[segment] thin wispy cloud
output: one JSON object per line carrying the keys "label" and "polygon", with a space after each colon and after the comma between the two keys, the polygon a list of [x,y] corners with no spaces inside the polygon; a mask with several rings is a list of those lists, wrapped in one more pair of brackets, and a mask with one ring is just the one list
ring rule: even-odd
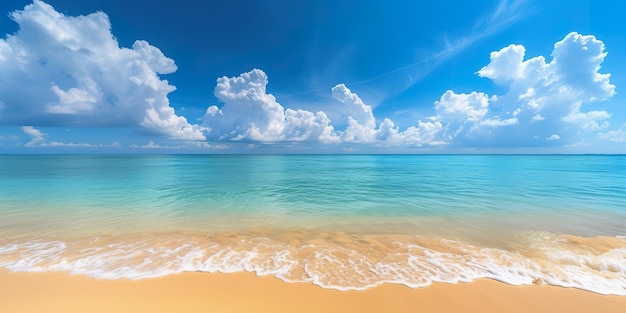
{"label": "thin wispy cloud", "polygon": [[[527,0],[502,0],[490,13],[477,20],[467,35],[456,38],[443,37],[441,47],[425,53],[422,58],[412,63],[399,67],[376,76],[356,81],[344,82],[345,85],[352,87],[374,83],[378,83],[386,79],[392,80],[394,85],[391,89],[389,84],[385,84],[383,92],[390,96],[401,93],[427,76],[442,64],[480,40],[487,38],[503,31],[515,23],[530,15],[531,11]],[[300,96],[309,94],[320,93],[326,94],[331,85],[295,93],[282,94],[283,97]]]}
{"label": "thin wispy cloud", "polygon": [[442,49],[426,55],[423,59],[368,79],[346,83],[348,86],[354,86],[372,83],[393,75],[401,75],[409,79],[401,92],[418,82],[442,64],[448,60],[480,40],[494,35],[504,30],[525,17],[529,15],[531,11],[526,0],[502,0],[491,13],[485,16],[476,22],[469,34],[463,37],[453,39],[445,38],[443,40],[444,44]]}
{"label": "thin wispy cloud", "polygon": [[34,146],[44,142],[46,134],[42,132],[38,129],[34,127],[30,126],[22,126],[22,131],[26,134],[31,137],[31,140],[25,145],[29,146]]}

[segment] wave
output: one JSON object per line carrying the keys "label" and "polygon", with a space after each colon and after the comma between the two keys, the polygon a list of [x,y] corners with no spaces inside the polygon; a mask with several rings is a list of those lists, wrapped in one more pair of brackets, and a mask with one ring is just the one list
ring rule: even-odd
{"label": "wave", "polygon": [[158,277],[183,272],[253,272],[259,275],[273,275],[287,282],[310,282],[324,288],[343,290],[362,290],[385,283],[402,284],[412,288],[429,286],[432,282],[455,283],[487,278],[513,285],[545,284],[582,289],[602,294],[626,295],[626,237],[582,237],[541,232],[530,232],[519,234],[516,239],[500,247],[482,246],[449,239],[407,235],[365,234],[334,232],[285,231],[277,232],[264,230],[239,233],[226,232],[217,234],[191,233],[151,233],[129,236],[98,236],[60,240],[52,238],[0,239],[0,266],[12,271],[31,272],[62,271],[102,279],[138,279]]}

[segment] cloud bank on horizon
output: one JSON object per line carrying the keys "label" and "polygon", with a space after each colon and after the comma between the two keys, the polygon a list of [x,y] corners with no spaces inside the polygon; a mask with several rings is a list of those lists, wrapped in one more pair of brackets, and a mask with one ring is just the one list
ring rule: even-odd
{"label": "cloud bank on horizon", "polygon": [[[600,71],[606,55],[604,43],[593,36],[571,32],[555,44],[549,61],[544,56],[527,57],[525,46],[513,44],[491,53],[489,63],[475,73],[480,77],[489,79],[505,92],[491,95],[478,90],[462,94],[450,89],[433,101],[432,112],[407,127],[399,127],[391,118],[374,116],[374,109],[344,84],[338,84],[328,91],[344,115],[331,120],[326,112],[284,107],[275,96],[267,92],[269,78],[262,69],[253,69],[238,76],[218,78],[213,94],[221,103],[209,106],[197,125],[176,112],[167,96],[176,89],[161,77],[177,70],[175,61],[165,56],[160,49],[140,39],[130,47],[121,47],[111,30],[111,24],[106,13],[98,12],[83,16],[65,16],[43,1],[36,0],[22,10],[9,14],[20,30],[0,40],[0,125],[20,127],[30,139],[23,145],[38,147],[98,147],[98,144],[80,144],[46,141],[48,136],[37,129],[43,127],[84,128],[106,128],[129,127],[146,136],[176,140],[200,148],[219,147],[229,143],[242,143],[330,145],[360,145],[366,147],[530,147],[579,145],[583,137],[591,135],[598,140],[619,143],[625,142],[624,126],[611,124],[612,113],[600,106],[617,94],[608,74]],[[133,148],[159,148],[151,139],[148,145]]]}

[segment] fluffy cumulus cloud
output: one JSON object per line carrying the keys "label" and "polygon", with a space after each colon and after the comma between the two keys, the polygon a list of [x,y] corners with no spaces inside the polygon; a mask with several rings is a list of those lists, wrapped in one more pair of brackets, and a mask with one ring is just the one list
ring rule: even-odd
{"label": "fluffy cumulus cloud", "polygon": [[343,84],[340,84],[332,88],[332,96],[337,100],[347,107],[348,117],[348,125],[345,130],[341,132],[340,137],[343,142],[356,143],[371,143],[387,145],[409,145],[418,146],[440,144],[434,139],[436,134],[441,130],[442,126],[440,122],[426,122],[418,121],[418,126],[411,126],[402,132],[391,119],[385,118],[377,127],[376,122],[371,106],[366,104],[354,93]]}
{"label": "fluffy cumulus cloud", "polygon": [[267,93],[268,76],[261,70],[255,69],[235,77],[222,77],[218,79],[214,94],[224,104],[220,107],[213,105],[208,108],[204,117],[204,126],[207,130],[208,138],[215,141],[302,142],[341,143],[402,144],[421,145],[433,141],[434,134],[441,129],[441,122],[419,122],[418,126],[411,126],[403,132],[389,119],[384,119],[377,127],[371,106],[364,103],[356,94],[351,92],[343,83],[331,88],[332,96],[342,105],[346,106],[348,126],[343,130],[336,130],[325,113],[320,111],[314,113],[306,110],[284,108],[273,95]]}
{"label": "fluffy cumulus cloud", "polygon": [[326,114],[320,111],[315,113],[304,110],[286,109],[278,103],[275,97],[267,92],[268,77],[262,70],[254,69],[252,71],[244,73],[237,77],[222,77],[218,79],[214,94],[224,105],[220,108],[211,105],[207,110],[204,119],[204,124],[208,131],[208,139],[216,141],[253,141],[266,142],[289,141],[319,141],[323,143],[338,142],[337,138]]}
{"label": "fluffy cumulus cloud", "polygon": [[[506,94],[490,96],[482,92],[475,91],[468,94],[458,94],[451,90],[446,91],[435,104],[436,115],[431,117],[431,121],[440,121],[444,126],[439,139],[450,144],[474,146],[487,145],[505,146],[510,145],[527,146],[560,145],[571,144],[586,134],[601,131],[609,127],[610,113],[604,110],[588,109],[595,103],[599,103],[612,97],[615,93],[615,86],[609,82],[610,74],[599,73],[602,64],[607,54],[603,42],[590,35],[586,36],[573,32],[555,44],[550,63],[542,55],[525,60],[525,48],[520,45],[512,45],[491,53],[490,63],[479,70],[476,75],[489,79],[508,90]],[[607,140],[620,140],[619,131],[614,130],[596,134],[599,138]]]}
{"label": "fluffy cumulus cloud", "polygon": [[615,86],[610,83],[610,74],[599,73],[606,54],[603,42],[590,35],[571,33],[555,44],[549,63],[543,55],[527,59],[525,48],[520,45],[512,45],[491,53],[489,64],[478,70],[477,76],[490,79],[508,92],[501,95],[489,95],[483,92],[458,93],[448,89],[433,105],[434,114],[403,130],[387,117],[378,122],[371,107],[345,85],[340,83],[331,89],[333,98],[344,107],[346,127],[340,130],[323,112],[315,113],[303,110],[284,109],[266,89],[268,81],[265,73],[257,69],[236,77],[223,77],[218,80],[214,95],[224,103],[221,108],[214,106],[209,107],[205,116],[205,127],[210,128],[209,135],[213,140],[248,141],[308,141],[358,143],[373,145],[424,146],[447,145],[452,147],[473,146],[562,146],[575,144],[586,134],[591,134],[602,140],[623,142],[623,130],[609,130],[611,114],[605,110],[593,109],[593,105],[611,98],[615,93]]}
{"label": "fluffy cumulus cloud", "polygon": [[63,15],[46,3],[36,0],[22,10],[13,12],[9,15],[19,26],[19,31],[0,40],[0,124],[11,125],[94,127],[127,126],[136,127],[143,132],[179,139],[194,140],[204,139],[201,127],[189,124],[185,118],[177,115],[169,103],[168,94],[176,89],[158,75],[175,72],[177,68],[173,60],[168,58],[157,48],[144,41],[137,40],[131,48],[121,47],[111,32],[111,26],[107,15],[101,12],[75,17]]}

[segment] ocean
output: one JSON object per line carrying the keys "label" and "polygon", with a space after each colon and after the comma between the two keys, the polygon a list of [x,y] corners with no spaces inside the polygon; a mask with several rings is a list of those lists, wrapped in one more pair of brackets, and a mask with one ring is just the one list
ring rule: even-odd
{"label": "ocean", "polygon": [[310,282],[325,288],[344,290],[365,289],[385,283],[402,284],[413,288],[425,287],[434,282],[455,283],[487,278],[515,285],[544,284],[578,288],[604,294],[626,295],[626,156],[614,155],[0,155],[0,268],[27,272],[60,271],[103,279],[142,279],[186,272],[254,272],[258,275],[272,275],[288,282]]}

